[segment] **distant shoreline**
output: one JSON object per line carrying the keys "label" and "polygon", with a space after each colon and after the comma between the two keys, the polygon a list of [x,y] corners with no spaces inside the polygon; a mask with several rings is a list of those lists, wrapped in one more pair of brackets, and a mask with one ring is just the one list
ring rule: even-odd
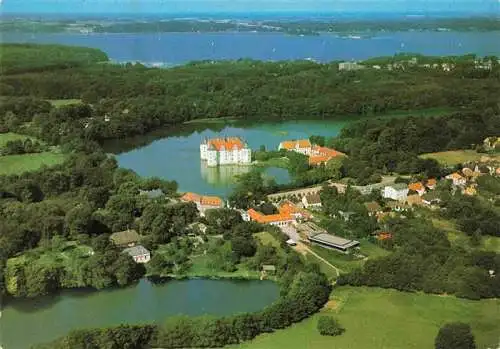
{"label": "distant shoreline", "polygon": [[394,31],[428,31],[485,32],[500,31],[500,17],[443,18],[411,17],[387,19],[328,18],[314,19],[288,18],[290,19],[272,18],[259,20],[250,18],[246,19],[186,18],[180,19],[172,18],[162,19],[154,18],[146,19],[138,17],[134,18],[104,18],[86,19],[82,18],[64,19],[17,17],[1,16],[3,20],[0,24],[0,32],[5,33],[61,33],[102,34],[125,33],[129,34],[140,33],[199,33],[232,32],[281,33],[289,35],[306,36],[315,36],[327,33],[344,35],[353,34],[373,35],[381,32]]}

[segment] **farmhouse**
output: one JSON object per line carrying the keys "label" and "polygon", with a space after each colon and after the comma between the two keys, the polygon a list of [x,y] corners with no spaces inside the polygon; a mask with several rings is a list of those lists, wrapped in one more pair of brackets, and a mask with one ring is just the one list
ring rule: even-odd
{"label": "farmhouse", "polygon": [[237,137],[229,137],[223,138],[205,139],[200,145],[200,156],[201,160],[207,161],[207,166],[212,167],[223,165],[235,165],[242,164],[246,165],[251,163],[251,150],[246,143]]}
{"label": "farmhouse", "polygon": [[305,155],[310,155],[312,151],[312,147],[311,142],[307,139],[302,139],[300,140],[296,140],[284,141],[279,144],[278,150],[280,150],[284,149],[289,151],[293,151],[304,154]]}
{"label": "farmhouse", "polygon": [[199,212],[201,216],[204,216],[206,210],[211,209],[224,208],[224,203],[222,199],[218,197],[214,196],[203,196],[195,193],[187,192],[181,197],[181,201],[186,202],[194,202],[196,205]]}
{"label": "farmhouse", "polygon": [[429,178],[431,179],[428,179],[425,185],[428,189],[433,190],[435,189],[437,184],[437,180],[433,178]]}
{"label": "farmhouse", "polygon": [[421,196],[421,195],[425,194],[426,191],[424,185],[420,182],[416,182],[408,185],[408,189],[415,192],[419,195]]}
{"label": "farmhouse", "polygon": [[146,248],[141,245],[137,245],[137,246],[127,248],[122,252],[128,254],[133,258],[136,263],[146,263],[150,261],[151,257],[150,253]]}
{"label": "farmhouse", "polygon": [[405,201],[407,197],[409,191],[408,186],[404,183],[399,183],[388,186],[385,186],[383,190],[382,189],[382,194],[383,198],[387,198],[392,199],[398,201]]}
{"label": "farmhouse", "polygon": [[321,233],[313,235],[308,237],[309,241],[314,244],[327,248],[342,252],[343,253],[349,253],[352,248],[358,246],[359,242],[354,240],[350,240],[340,237],[326,233]]}
{"label": "farmhouse", "polygon": [[128,247],[132,247],[136,245],[140,240],[140,235],[134,230],[124,230],[126,231],[116,232],[112,234],[111,233],[110,239],[111,241],[115,246],[123,248]]}
{"label": "farmhouse", "polygon": [[318,208],[322,206],[320,195],[317,193],[306,194],[302,199],[302,202],[305,208]]}
{"label": "farmhouse", "polygon": [[463,176],[456,172],[453,173],[448,175],[444,178],[452,180],[452,184],[455,186],[464,186],[466,183],[466,178],[463,177]]}

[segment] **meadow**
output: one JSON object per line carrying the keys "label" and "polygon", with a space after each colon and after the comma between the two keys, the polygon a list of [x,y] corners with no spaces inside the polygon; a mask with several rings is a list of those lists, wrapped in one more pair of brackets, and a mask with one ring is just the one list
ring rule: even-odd
{"label": "meadow", "polygon": [[[12,155],[0,156],[0,175],[8,175],[19,174],[21,173],[35,171],[39,169],[43,166],[51,166],[59,164],[63,162],[65,158],[65,156],[59,152],[59,148],[53,148],[52,150],[40,153],[35,153],[16,155]],[[16,133],[4,133],[0,135],[0,148],[4,147],[7,142],[17,140],[22,140],[30,138],[34,141],[37,139]]]}
{"label": "meadow", "polygon": [[[434,339],[441,325],[451,321],[462,321],[470,324],[476,339],[477,349],[497,348],[500,330],[500,324],[497,320],[500,312],[500,300],[494,299],[471,301],[447,296],[429,295],[418,293],[408,293],[385,289],[361,287],[338,287],[332,293],[331,299],[320,313],[286,329],[259,336],[252,341],[231,347],[233,349],[324,349],[430,349],[434,348]],[[346,330],[340,337],[322,337],[316,330],[316,324],[320,315],[333,315]]]}
{"label": "meadow", "polygon": [[496,158],[500,158],[500,156],[497,156],[489,154],[479,153],[473,150],[455,150],[453,151],[448,151],[423,154],[419,157],[426,159],[433,159],[437,160],[441,164],[447,166],[452,166],[472,161],[478,161],[483,156],[487,156]]}

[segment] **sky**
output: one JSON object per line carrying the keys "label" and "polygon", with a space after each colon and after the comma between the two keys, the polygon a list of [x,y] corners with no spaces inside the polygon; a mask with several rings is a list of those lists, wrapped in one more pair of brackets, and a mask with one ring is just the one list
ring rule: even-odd
{"label": "sky", "polygon": [[26,13],[69,13],[73,14],[84,13],[88,14],[105,13],[121,13],[136,14],[154,13],[158,14],[195,13],[206,13],[285,12],[316,12],[320,13],[341,12],[349,12],[410,13],[419,12],[424,13],[451,12],[496,14],[500,16],[500,0],[0,0],[0,10],[1,14]]}

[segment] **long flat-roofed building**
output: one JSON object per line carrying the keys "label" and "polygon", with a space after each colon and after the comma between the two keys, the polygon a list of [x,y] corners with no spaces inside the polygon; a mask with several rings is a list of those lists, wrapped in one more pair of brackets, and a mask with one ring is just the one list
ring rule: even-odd
{"label": "long flat-roofed building", "polygon": [[316,244],[320,246],[328,248],[339,251],[344,253],[348,253],[350,249],[359,245],[359,242],[355,240],[350,240],[340,237],[323,232],[311,235],[308,236],[308,240],[312,243]]}

